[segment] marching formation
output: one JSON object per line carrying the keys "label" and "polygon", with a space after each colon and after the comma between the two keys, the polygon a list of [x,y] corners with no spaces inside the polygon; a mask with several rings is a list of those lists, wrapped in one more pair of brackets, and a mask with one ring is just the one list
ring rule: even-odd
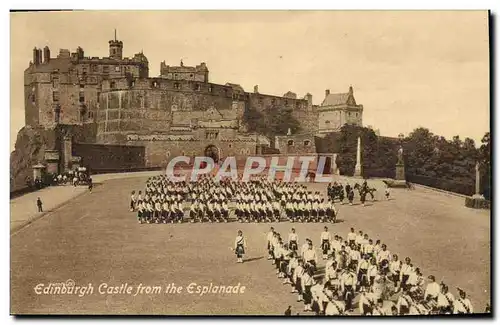
{"label": "marching formation", "polygon": [[149,178],[144,191],[132,191],[130,201],[130,211],[136,211],[138,223],[179,223],[185,221],[185,209],[189,209],[189,222],[227,222],[234,218],[240,222],[278,222],[285,220],[292,222],[336,222],[337,212],[332,200],[325,200],[320,192],[308,191],[306,185],[277,181],[270,181],[266,178],[257,178],[249,182],[245,182],[241,180],[235,181],[230,178],[218,180],[207,175],[196,182],[173,182],[164,175]]}
{"label": "marching formation", "polygon": [[464,290],[458,288],[458,297],[454,296],[444,282],[437,283],[435,276],[429,275],[426,282],[421,270],[407,256],[402,262],[396,254],[392,254],[380,240],[374,240],[361,230],[357,232],[352,228],[345,238],[338,235],[332,236],[326,226],[320,235],[318,243],[322,254],[321,258],[326,261],[323,274],[318,267],[318,254],[312,239],[306,238],[301,246],[296,229],[292,228],[286,241],[272,226],[267,235],[268,258],[275,267],[277,276],[283,279],[283,285],[291,285],[291,292],[297,294],[297,301],[303,301],[305,312],[314,312],[318,315],[346,315],[353,314],[356,308],[360,315],[417,315],[440,314],[473,314],[473,307]]}

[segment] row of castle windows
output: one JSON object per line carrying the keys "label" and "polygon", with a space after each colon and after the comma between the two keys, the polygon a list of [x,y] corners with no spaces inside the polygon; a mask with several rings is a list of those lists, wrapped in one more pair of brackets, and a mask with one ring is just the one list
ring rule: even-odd
{"label": "row of castle windows", "polygon": [[[60,110],[59,105],[54,111],[54,119],[55,123],[59,123],[60,121]],[[83,111],[79,114],[80,122],[84,122],[85,120],[85,112]],[[93,119],[94,115],[92,111],[90,111],[86,114],[88,119]]]}
{"label": "row of castle windows", "polygon": [[[304,146],[309,146],[311,145],[311,141],[309,140],[304,140],[303,143]],[[288,143],[287,141],[288,146],[293,146],[294,144],[294,140],[288,140]]]}
{"label": "row of castle windows", "polygon": [[[359,113],[355,112],[357,113],[354,113],[348,112],[348,116],[351,117],[351,114],[354,114],[356,118],[357,117],[359,116]],[[327,121],[326,119],[325,124],[329,124],[332,122],[328,120]]]}
{"label": "row of castle windows", "polygon": [[[153,88],[157,88],[159,87],[159,83],[157,81],[153,81],[151,84],[152,89]],[[202,90],[201,89],[201,85],[197,84],[193,85],[193,90],[198,91]],[[111,80],[110,84],[110,88],[112,89],[116,89],[116,82]],[[174,89],[180,89],[180,83],[175,82],[177,83],[174,83]],[[129,87],[133,87],[136,83],[132,80],[130,81],[129,82]],[[211,85],[207,88],[209,92],[213,92],[213,88]],[[233,94],[233,99],[237,99],[239,98],[239,94]],[[225,94],[227,95],[228,90],[224,89]]]}

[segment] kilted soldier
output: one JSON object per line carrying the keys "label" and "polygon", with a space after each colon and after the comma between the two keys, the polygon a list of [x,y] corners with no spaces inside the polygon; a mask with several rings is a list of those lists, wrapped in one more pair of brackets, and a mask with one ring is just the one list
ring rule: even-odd
{"label": "kilted soldier", "polygon": [[244,216],[245,220],[247,223],[251,221],[252,219],[252,212],[250,203],[246,202],[244,204]]}
{"label": "kilted soldier", "polygon": [[453,314],[472,314],[473,312],[473,307],[470,301],[467,297],[467,296],[466,292],[462,289],[458,287],[457,288],[457,289],[459,293],[459,299],[456,299],[453,306]]}
{"label": "kilted soldier", "polygon": [[299,204],[297,200],[296,202],[295,199],[292,205],[292,218],[293,222],[298,222],[300,221],[302,217],[301,212],[299,208]]}
{"label": "kilted soldier", "polygon": [[138,222],[142,224],[143,222],[143,217],[144,209],[142,201],[141,203],[137,205],[137,216]]}
{"label": "kilted soldier", "polygon": [[334,192],[336,184],[335,182],[333,186],[332,187],[332,183],[329,183],[327,187],[327,195],[330,200],[334,200],[335,199]]}
{"label": "kilted soldier", "polygon": [[311,265],[307,266],[306,265],[305,271],[302,276],[301,283],[303,292],[304,306],[304,311],[312,311],[311,305],[312,303],[312,296],[311,289],[314,284],[314,280],[313,275],[314,272]]}
{"label": "kilted soldier", "polygon": [[144,203],[143,202],[143,198],[142,193],[143,192],[139,191],[137,196],[136,199],[138,204]]}
{"label": "kilted soldier", "polygon": [[438,294],[437,304],[437,308],[439,313],[442,314],[452,314],[454,309],[454,305],[455,299],[453,295],[448,291],[448,287],[445,283],[441,282],[440,287],[441,287],[441,291],[439,295]]}
{"label": "kilted soldier", "polygon": [[360,313],[364,316],[373,314],[374,307],[376,306],[376,299],[375,295],[371,292],[362,292],[359,298],[359,309]]}
{"label": "kilted soldier", "polygon": [[294,272],[298,265],[299,261],[298,257],[296,252],[292,251],[290,255],[291,255],[291,257],[287,267],[287,273],[286,271],[287,276],[285,280],[284,279],[283,284],[294,284],[293,279]]}
{"label": "kilted soldier", "polygon": [[320,239],[323,256],[322,256],[324,261],[327,257],[330,250],[331,244],[331,240],[332,240],[330,232],[328,230],[328,226],[327,228],[325,225],[324,230],[321,234]]}
{"label": "kilted soldier", "polygon": [[391,277],[392,281],[394,284],[396,292],[400,291],[399,290],[399,283],[401,270],[402,266],[402,262],[398,259],[398,255],[394,254],[389,268],[391,273]]}
{"label": "kilted soldier", "polygon": [[368,255],[364,255],[362,260],[359,262],[357,270],[357,282],[361,289],[367,290],[369,287],[368,273],[368,269],[370,264],[369,259],[370,259]]}
{"label": "kilted soldier", "polygon": [[236,201],[235,211],[235,215],[237,219],[240,223],[243,222],[243,216],[242,205],[241,201]]}
{"label": "kilted soldier", "polygon": [[136,208],[136,198],[135,191],[133,191],[131,192],[130,203],[130,210],[131,212],[135,210]]}
{"label": "kilted soldier", "polygon": [[195,199],[190,207],[190,211],[189,214],[190,222],[192,223],[196,222],[198,211],[198,201],[196,200]]}
{"label": "kilted soldier", "polygon": [[344,193],[344,189],[342,185],[343,184],[339,184],[337,187],[337,195],[339,199],[341,205],[345,204],[344,203],[344,201],[343,203],[345,197]]}
{"label": "kilted soldier", "polygon": [[346,188],[347,189],[347,185],[348,187],[349,186],[349,192],[347,192],[347,197],[349,202],[349,206],[350,204],[352,207],[354,198],[354,193],[353,189],[348,185],[347,184]]}
{"label": "kilted soldier", "polygon": [[278,201],[274,201],[272,205],[273,210],[274,220],[277,222],[279,222],[281,218],[281,206],[279,202]]}
{"label": "kilted soldier", "polygon": [[400,278],[401,288],[404,289],[407,287],[407,283],[410,275],[413,271],[413,268],[411,264],[411,260],[408,256],[407,258],[406,256],[405,261],[402,265],[400,274]]}
{"label": "kilted soldier", "polygon": [[264,209],[265,209],[266,220],[267,222],[271,222],[273,219],[273,207],[271,203],[266,200],[265,200],[263,204],[262,204]]}
{"label": "kilted soldier", "polygon": [[327,215],[328,221],[330,221],[332,223],[336,223],[337,217],[337,211],[333,202],[329,202],[328,204],[330,205],[330,213],[331,214]]}
{"label": "kilted soldier", "polygon": [[293,204],[290,202],[286,202],[285,207],[285,211],[287,219],[291,222],[295,221],[294,220],[293,209]]}
{"label": "kilted soldier", "polygon": [[320,204],[319,202],[317,206],[318,214],[318,218],[320,222],[324,222],[325,220],[325,206],[324,199],[321,199]]}
{"label": "kilted soldier", "polygon": [[155,215],[154,219],[154,223],[159,223],[161,218],[162,211],[162,207],[159,200],[158,199],[155,203],[155,209],[154,213]]}
{"label": "kilted soldier", "polygon": [[153,206],[150,200],[149,202],[148,200],[147,205],[147,210],[146,219],[148,224],[152,222],[152,221],[154,210]]}
{"label": "kilted soldier", "polygon": [[356,288],[356,281],[357,283],[356,275],[353,269],[349,267],[349,269],[343,272],[340,278],[341,278],[341,290],[343,297],[344,300],[346,304],[346,308],[347,310],[351,310],[353,306],[352,305]]}
{"label": "kilted soldier", "polygon": [[207,204],[207,210],[206,212],[207,218],[209,222],[213,222],[214,220],[214,209],[213,202],[214,201],[210,200],[209,201]]}
{"label": "kilted soldier", "polygon": [[365,206],[366,197],[367,191],[366,189],[362,187],[359,192],[360,196],[360,200],[362,204],[362,206]]}
{"label": "kilted soldier", "polygon": [[222,217],[223,221],[227,223],[229,219],[229,209],[228,205],[225,200],[221,205],[222,211]]}
{"label": "kilted soldier", "polygon": [[241,230],[239,230],[236,239],[235,238],[234,250],[237,257],[237,263],[243,263],[243,257],[245,253],[246,246],[246,242],[245,239]]}
{"label": "kilted soldier", "polygon": [[272,248],[274,247],[272,246],[275,235],[274,229],[272,226],[267,234],[267,238],[266,236],[267,241],[268,259],[269,260],[270,260],[274,259],[273,252]]}
{"label": "kilted soldier", "polygon": [[305,271],[304,266],[304,261],[301,259],[298,260],[298,265],[295,270],[294,273],[293,278],[294,288],[291,293],[296,293],[298,294],[297,299],[297,303],[303,300],[302,278],[302,277]]}
{"label": "kilted soldier", "polygon": [[291,230],[291,233],[289,233],[288,241],[289,249],[295,252],[298,250],[298,235],[293,227]]}
{"label": "kilted soldier", "polygon": [[299,220],[302,222],[308,222],[309,220],[309,214],[306,208],[304,201],[300,200],[298,204],[298,211],[300,215]]}
{"label": "kilted soldier", "polygon": [[207,208],[206,203],[202,202],[199,202],[198,208],[197,221],[203,222],[205,220],[206,212]]}
{"label": "kilted soldier", "polygon": [[317,266],[317,256],[316,251],[313,246],[311,241],[308,244],[308,249],[304,251],[304,259],[309,270],[314,274],[315,271]]}
{"label": "kilted soldier", "polygon": [[175,202],[176,201],[171,201],[170,205],[169,203],[170,211],[170,222],[173,223],[177,221],[176,209]]}
{"label": "kilted soldier", "polygon": [[358,265],[361,258],[360,249],[360,245],[353,245],[351,246],[351,250],[349,253],[349,262],[352,268],[356,270],[357,270]]}

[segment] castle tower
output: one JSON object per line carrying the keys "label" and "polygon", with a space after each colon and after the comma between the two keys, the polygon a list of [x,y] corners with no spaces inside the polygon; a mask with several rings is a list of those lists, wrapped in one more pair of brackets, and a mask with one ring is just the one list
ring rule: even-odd
{"label": "castle tower", "polygon": [[123,47],[123,43],[122,41],[118,41],[116,37],[116,28],[115,31],[114,40],[110,40],[109,43],[109,57],[113,59],[120,60],[122,59]]}

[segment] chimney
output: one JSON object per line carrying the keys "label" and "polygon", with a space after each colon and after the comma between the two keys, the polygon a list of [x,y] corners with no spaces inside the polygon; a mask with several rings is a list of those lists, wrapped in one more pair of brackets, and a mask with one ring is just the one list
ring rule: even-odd
{"label": "chimney", "polygon": [[41,64],[43,59],[42,49],[37,49],[38,55],[38,60],[37,64]]}
{"label": "chimney", "polygon": [[49,63],[50,59],[50,50],[48,46],[45,46],[43,53],[44,51],[44,63]]}
{"label": "chimney", "polygon": [[36,47],[33,50],[33,64],[36,65],[38,64],[38,51]]}
{"label": "chimney", "polygon": [[325,92],[325,97],[326,97],[330,94],[330,90],[328,89],[326,89]]}
{"label": "chimney", "polygon": [[254,88],[254,93],[259,93],[258,86],[259,85],[255,85]]}

